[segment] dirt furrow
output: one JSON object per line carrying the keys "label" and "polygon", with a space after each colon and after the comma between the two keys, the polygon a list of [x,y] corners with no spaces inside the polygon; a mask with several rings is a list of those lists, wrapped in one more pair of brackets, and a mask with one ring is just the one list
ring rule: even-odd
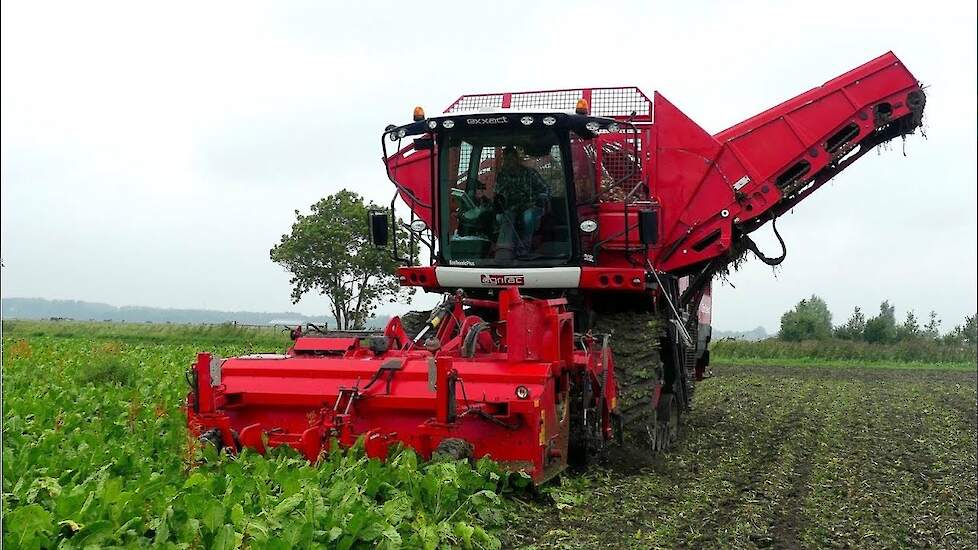
{"label": "dirt furrow", "polygon": [[978,414],[974,401],[976,374],[963,372],[757,367],[716,368],[717,376],[702,383],[678,448],[643,469],[593,470],[582,476],[565,476],[560,485],[542,488],[540,496],[514,511],[503,541],[510,548],[759,548],[888,547],[916,539],[944,547],[974,543],[974,429],[963,416]]}

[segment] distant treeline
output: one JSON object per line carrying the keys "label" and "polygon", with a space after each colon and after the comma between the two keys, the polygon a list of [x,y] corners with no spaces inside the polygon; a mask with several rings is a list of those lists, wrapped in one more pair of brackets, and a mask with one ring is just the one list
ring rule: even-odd
{"label": "distant treeline", "polygon": [[942,322],[933,311],[924,322],[911,310],[901,323],[897,321],[894,306],[887,301],[882,303],[878,314],[868,317],[857,307],[844,323],[833,325],[831,313],[822,299],[815,295],[802,300],[782,316],[778,336],[754,342],[718,338],[711,350],[717,363],[770,364],[840,364],[958,365],[976,365],[976,324],[974,315],[966,317],[962,323],[949,330],[941,330]]}
{"label": "distant treeline", "polygon": [[754,329],[749,331],[741,331],[719,330],[714,329],[712,332],[712,339],[716,340],[725,339],[752,341],[756,341],[766,339],[769,335],[764,327],[759,326]]}
{"label": "distant treeline", "polygon": [[758,341],[721,340],[714,342],[711,352],[713,361],[718,364],[766,364],[783,365],[806,364],[832,364],[836,363],[857,365],[882,363],[916,365],[976,365],[975,346],[955,345],[936,340],[903,341],[887,344],[832,338],[824,341],[808,340],[797,342],[770,338]]}
{"label": "distant treeline", "polygon": [[[225,311],[194,309],[180,309],[128,306],[117,307],[108,304],[71,300],[52,300],[37,298],[3,298],[2,303],[2,318],[7,319],[101,321],[145,323],[209,324],[234,323],[252,325],[296,324],[305,323],[328,324],[331,328],[335,326],[332,318],[324,316],[308,316],[293,312],[271,312]],[[379,316],[367,322],[371,326],[383,326],[389,318]]]}
{"label": "distant treeline", "polygon": [[933,342],[954,346],[975,346],[978,339],[978,328],[975,315],[967,316],[962,323],[947,331],[942,331],[942,321],[934,310],[929,313],[926,321],[919,319],[913,310],[909,311],[902,322],[898,322],[895,315],[895,307],[888,301],[881,302],[878,315],[867,317],[857,305],[845,323],[838,325],[832,324],[832,315],[824,301],[814,294],[809,298],[801,300],[795,307],[782,315],[778,338],[783,341],[796,342],[812,340],[821,341],[833,339],[880,344],[893,344],[901,342]]}

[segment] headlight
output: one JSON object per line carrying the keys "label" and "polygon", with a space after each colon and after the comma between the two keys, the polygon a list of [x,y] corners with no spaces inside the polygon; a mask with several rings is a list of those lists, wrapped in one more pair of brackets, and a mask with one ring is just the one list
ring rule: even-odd
{"label": "headlight", "polygon": [[402,138],[406,136],[406,130],[403,128],[402,128],[398,130],[397,134],[398,138]]}
{"label": "headlight", "polygon": [[453,128],[455,124],[453,120],[447,119],[449,120],[445,120],[442,122],[442,126],[447,129]]}
{"label": "headlight", "polygon": [[596,133],[599,129],[600,127],[598,123],[594,121],[593,121],[586,123],[585,127],[589,132]]}
{"label": "headlight", "polygon": [[543,124],[547,126],[551,126],[555,124],[556,122],[556,118],[552,116],[547,116],[542,119]]}
{"label": "headlight", "polygon": [[434,129],[437,127],[437,121],[433,120],[430,120],[427,124],[428,128],[433,130]]}
{"label": "headlight", "polygon": [[607,127],[608,132],[612,133],[616,133],[620,131],[620,126],[618,123],[612,122]]}
{"label": "headlight", "polygon": [[528,126],[532,124],[534,119],[529,116],[525,116],[520,119],[520,120],[523,125]]}
{"label": "headlight", "polygon": [[420,220],[415,220],[410,224],[410,228],[413,232],[418,233],[425,231],[427,229],[427,225],[424,221],[419,219]]}
{"label": "headlight", "polygon": [[598,227],[598,223],[594,220],[585,220],[580,223],[580,230],[585,233],[593,233]]}

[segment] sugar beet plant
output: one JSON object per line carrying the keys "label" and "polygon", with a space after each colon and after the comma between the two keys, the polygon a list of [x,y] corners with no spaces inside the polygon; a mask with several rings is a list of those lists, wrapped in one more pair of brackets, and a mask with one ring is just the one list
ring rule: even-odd
{"label": "sugar beet plant", "polygon": [[[3,341],[3,543],[11,548],[35,548],[151,545],[182,548],[373,548],[499,547],[498,539],[486,529],[500,521],[500,493],[525,484],[525,478],[501,472],[493,462],[424,462],[409,450],[394,451],[386,463],[364,457],[360,449],[326,455],[315,466],[282,448],[262,457],[247,451],[238,457],[226,457],[188,437],[180,407],[185,390],[182,375],[197,349],[208,348],[208,341],[191,344],[144,344],[43,336]],[[217,351],[227,354],[253,351],[248,345],[221,345]]]}

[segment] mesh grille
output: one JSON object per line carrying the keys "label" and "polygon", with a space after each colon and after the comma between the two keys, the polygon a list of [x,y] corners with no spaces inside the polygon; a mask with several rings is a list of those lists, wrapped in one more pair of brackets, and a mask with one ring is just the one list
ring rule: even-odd
{"label": "mesh grille", "polygon": [[[640,155],[642,147],[642,140],[630,137],[620,137],[614,140],[605,141],[601,146],[600,186],[603,201],[619,202],[624,201],[634,187],[641,182],[641,169],[636,163],[636,152]],[[638,192],[629,197],[629,201],[644,200],[646,196],[644,188],[640,188]]]}
{"label": "mesh grille", "polygon": [[650,121],[652,113],[651,101],[637,88],[633,87],[618,88],[573,89],[548,91],[469,95],[462,96],[444,112],[448,113],[477,110],[487,108],[502,108],[509,98],[509,108],[528,111],[547,110],[573,110],[578,100],[585,96],[585,90],[590,92],[590,111],[592,115],[606,117],[627,117],[636,112],[636,121]]}
{"label": "mesh grille", "polygon": [[460,98],[451,106],[446,111],[446,113],[462,111],[471,111],[486,108],[501,108],[503,103],[503,94],[485,94],[481,95],[467,95]]}
{"label": "mesh grille", "polygon": [[637,117],[651,117],[651,102],[636,88],[627,88],[596,89],[592,91],[591,112],[593,116],[611,117],[618,116],[628,116],[635,111]]}
{"label": "mesh grille", "polygon": [[516,93],[512,95],[511,108],[525,110],[543,110],[547,109],[566,110],[573,110],[577,102],[582,96],[582,90],[558,90],[560,91]]}

